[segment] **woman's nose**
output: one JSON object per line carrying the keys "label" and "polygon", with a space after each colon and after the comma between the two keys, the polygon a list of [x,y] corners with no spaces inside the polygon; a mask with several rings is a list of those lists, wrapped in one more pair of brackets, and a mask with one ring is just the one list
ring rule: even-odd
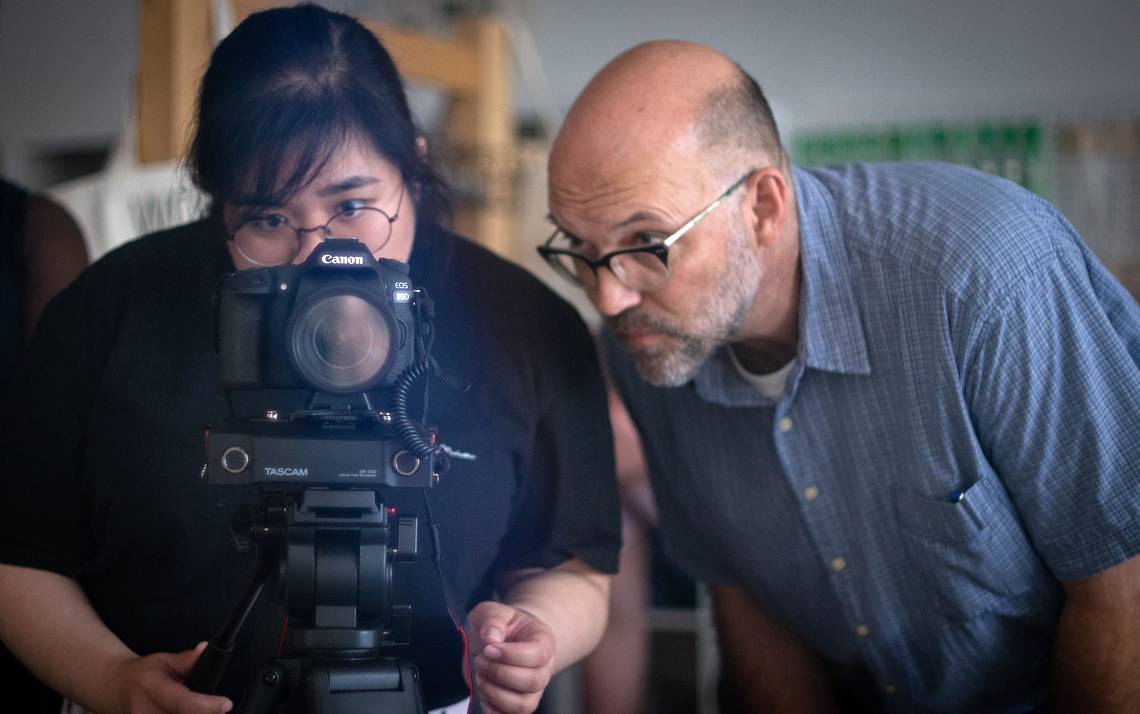
{"label": "woman's nose", "polygon": [[327,233],[326,229],[322,227],[310,229],[302,229],[298,231],[299,248],[296,256],[292,262],[295,264],[303,263],[317,246],[327,238]]}

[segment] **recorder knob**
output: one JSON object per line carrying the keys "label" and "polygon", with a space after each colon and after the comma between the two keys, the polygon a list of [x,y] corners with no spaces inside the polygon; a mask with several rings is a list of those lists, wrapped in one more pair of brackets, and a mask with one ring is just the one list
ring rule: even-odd
{"label": "recorder knob", "polygon": [[231,446],[221,453],[221,464],[224,470],[232,474],[238,474],[244,471],[248,466],[250,462],[250,458],[248,453],[243,447],[237,446]]}
{"label": "recorder knob", "polygon": [[405,450],[399,450],[393,457],[392,464],[395,471],[400,475],[405,477],[414,475],[420,469],[421,460],[413,454]]}

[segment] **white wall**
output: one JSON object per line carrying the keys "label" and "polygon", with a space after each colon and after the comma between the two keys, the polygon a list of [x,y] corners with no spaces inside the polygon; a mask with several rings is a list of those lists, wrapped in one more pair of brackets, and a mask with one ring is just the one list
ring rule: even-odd
{"label": "white wall", "polygon": [[788,1],[674,0],[542,0],[533,15],[534,31],[556,98],[565,107],[576,91],[607,59],[638,41],[671,36],[711,44],[733,58],[759,80],[769,98],[793,116],[797,128],[816,128],[894,120],[970,118],[1037,115],[1045,119],[1140,115],[1140,2],[1124,0],[956,0],[952,2],[917,0]]}
{"label": "white wall", "polygon": [[0,171],[38,187],[40,176],[36,158],[41,152],[106,146],[117,135],[125,107],[136,54],[136,0],[0,0]]}
{"label": "white wall", "polygon": [[[673,36],[708,43],[726,52],[758,78],[783,119],[802,129],[915,119],[1015,118],[1035,115],[1043,119],[1140,116],[1140,2],[1100,0],[958,0],[952,3],[915,0],[788,1],[698,0],[501,0],[500,5],[515,9],[531,26],[556,105],[564,111],[586,80],[611,57],[638,41]],[[35,155],[46,147],[108,142],[117,132],[126,101],[135,54],[136,0],[0,0],[0,171],[35,183]],[[352,7],[403,12],[399,2],[357,0]],[[519,88],[519,111],[529,112],[529,100]]]}

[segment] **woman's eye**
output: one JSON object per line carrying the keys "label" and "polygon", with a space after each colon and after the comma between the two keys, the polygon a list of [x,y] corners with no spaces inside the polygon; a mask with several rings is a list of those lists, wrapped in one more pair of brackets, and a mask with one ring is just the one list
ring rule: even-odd
{"label": "woman's eye", "polygon": [[361,213],[361,209],[365,208],[368,202],[362,199],[352,199],[343,201],[337,205],[336,213],[338,217],[349,218],[357,217]]}
{"label": "woman's eye", "polygon": [[288,222],[286,218],[279,214],[268,214],[253,218],[247,221],[246,225],[262,233],[268,233],[276,231],[283,226],[287,226]]}

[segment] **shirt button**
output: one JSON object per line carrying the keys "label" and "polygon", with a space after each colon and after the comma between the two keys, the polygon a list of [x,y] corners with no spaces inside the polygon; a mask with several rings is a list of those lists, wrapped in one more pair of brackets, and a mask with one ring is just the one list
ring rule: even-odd
{"label": "shirt button", "polygon": [[833,571],[838,572],[844,570],[847,564],[844,558],[840,557],[832,558],[830,565]]}
{"label": "shirt button", "polygon": [[855,628],[855,633],[858,637],[863,638],[869,636],[870,632],[869,627],[864,624],[858,624]]}
{"label": "shirt button", "polygon": [[782,417],[778,423],[778,427],[781,432],[786,433],[792,429],[793,421],[788,417]]}
{"label": "shirt button", "polygon": [[818,497],[819,493],[818,487],[813,486],[809,486],[803,490],[803,495],[806,500],[810,501],[814,501]]}

